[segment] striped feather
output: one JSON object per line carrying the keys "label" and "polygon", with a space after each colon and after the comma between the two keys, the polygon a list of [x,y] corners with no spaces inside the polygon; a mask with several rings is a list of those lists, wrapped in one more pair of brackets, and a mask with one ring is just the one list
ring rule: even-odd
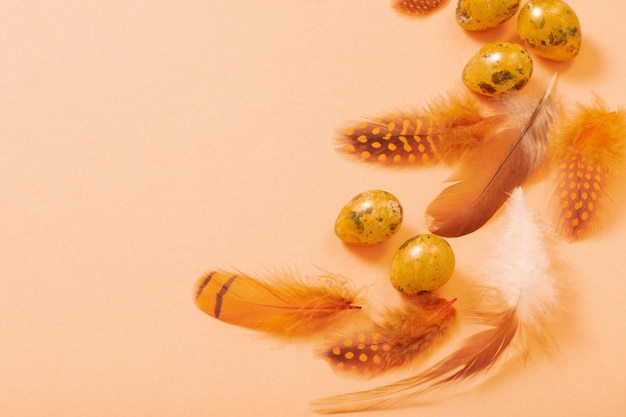
{"label": "striped feather", "polygon": [[359,310],[361,307],[354,304],[356,296],[345,279],[337,276],[325,276],[310,285],[294,279],[278,279],[269,284],[246,275],[222,271],[213,271],[200,278],[195,286],[194,297],[197,307],[214,318],[230,324],[268,333],[287,338],[308,336],[325,329],[331,324],[336,322],[349,311]]}

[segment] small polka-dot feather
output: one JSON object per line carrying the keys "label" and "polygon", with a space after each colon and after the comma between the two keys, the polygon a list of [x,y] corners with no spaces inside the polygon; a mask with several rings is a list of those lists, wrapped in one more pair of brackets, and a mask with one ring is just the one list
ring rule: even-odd
{"label": "small polka-dot feather", "polygon": [[361,160],[368,162],[389,164],[430,165],[441,163],[454,163],[465,153],[494,138],[504,117],[497,115],[483,115],[480,110],[475,98],[469,94],[465,94],[438,101],[422,112],[399,113],[355,123],[339,133],[336,140],[338,151],[356,156]]}
{"label": "small polka-dot feather", "polygon": [[369,328],[360,329],[348,334],[338,335],[328,340],[321,355],[336,371],[345,371],[368,377],[376,376],[386,371],[403,366],[411,362],[420,355],[425,353],[446,335],[448,330],[455,321],[456,311],[452,305],[454,301],[448,301],[427,293],[414,297],[414,303],[407,304],[404,308],[387,311],[381,323],[371,322]]}
{"label": "small polka-dot feather", "polygon": [[564,237],[573,241],[587,237],[600,227],[606,213],[610,190],[616,175],[626,167],[626,112],[620,110],[611,112],[597,99],[592,106],[579,105],[577,111],[560,125],[552,139],[552,163],[557,171],[557,185],[554,193],[555,199],[558,203],[557,212],[557,230]]}
{"label": "small polka-dot feather", "polygon": [[447,0],[395,0],[393,6],[398,12],[409,15],[425,15],[433,12],[441,7]]}

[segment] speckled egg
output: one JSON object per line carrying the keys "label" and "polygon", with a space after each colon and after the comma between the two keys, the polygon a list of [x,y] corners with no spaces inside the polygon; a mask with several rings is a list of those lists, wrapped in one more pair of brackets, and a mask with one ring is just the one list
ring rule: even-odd
{"label": "speckled egg", "polygon": [[470,31],[479,31],[493,28],[508,20],[514,16],[519,7],[519,0],[459,0],[457,4],[456,13],[456,22],[464,29]]}
{"label": "speckled egg", "polygon": [[435,291],[446,283],[453,274],[455,267],[455,258],[453,250],[446,240],[434,234],[423,234],[411,238],[401,245],[392,258],[390,274],[391,284],[399,291],[408,295],[414,295],[424,291]]}
{"label": "speckled egg", "polygon": [[467,63],[462,74],[463,83],[474,92],[488,96],[501,96],[510,94],[522,89],[529,81],[533,71],[533,61],[527,50],[519,44],[504,41],[489,44],[480,49]]}
{"label": "speckled egg", "polygon": [[566,61],[576,57],[581,48],[582,36],[580,23],[576,14],[570,6],[561,0],[533,0],[527,2],[521,9],[517,23],[518,34],[531,51],[542,57],[557,61]]}
{"label": "speckled egg", "polygon": [[372,245],[385,241],[394,235],[399,229],[403,221],[403,209],[397,198],[388,192],[379,190],[371,190],[362,193],[353,198],[342,208],[335,222],[335,234],[344,242],[356,245]]}

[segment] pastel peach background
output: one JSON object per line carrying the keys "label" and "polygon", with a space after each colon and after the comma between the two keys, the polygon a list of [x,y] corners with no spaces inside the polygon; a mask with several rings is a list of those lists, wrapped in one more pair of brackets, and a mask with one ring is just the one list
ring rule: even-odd
{"label": "pastel peach background", "polygon": [[[348,120],[391,109],[419,106],[459,85],[462,66],[479,47],[491,40],[516,39],[514,24],[483,34],[466,34],[453,22],[454,1],[428,19],[407,19],[393,12],[388,0],[146,1],[3,1],[0,8],[0,415],[18,417],[49,416],[313,416],[307,402],[318,397],[366,388],[407,375],[403,373],[378,381],[351,380],[335,376],[324,362],[314,359],[310,345],[288,345],[219,323],[197,310],[190,297],[196,277],[212,268],[233,268],[263,276],[270,271],[291,268],[307,275],[325,270],[349,276],[378,306],[398,302],[386,276],[391,253],[408,237],[425,231],[423,212],[450,172],[443,170],[387,170],[348,162],[334,152],[331,140],[334,130]],[[568,262],[566,319],[562,327],[553,330],[558,347],[548,355],[537,354],[470,391],[422,407],[383,413],[390,416],[617,416],[626,413],[626,280],[623,263],[626,216],[620,216],[604,234],[582,243],[562,246],[561,253]],[[594,90],[612,107],[626,103],[624,2],[569,0],[583,23],[584,46],[572,64],[552,64],[537,58],[533,83],[544,84],[554,71],[561,71],[558,93],[569,100],[590,101]],[[331,229],[339,208],[356,193],[373,188],[387,189],[401,200],[407,213],[402,231],[391,241],[376,248],[353,250],[339,243]],[[487,227],[472,235],[451,241],[458,258],[458,276],[468,276],[481,263],[495,230]],[[529,189],[530,205],[548,218],[545,181]],[[623,189],[614,197],[617,204],[625,202]]]}

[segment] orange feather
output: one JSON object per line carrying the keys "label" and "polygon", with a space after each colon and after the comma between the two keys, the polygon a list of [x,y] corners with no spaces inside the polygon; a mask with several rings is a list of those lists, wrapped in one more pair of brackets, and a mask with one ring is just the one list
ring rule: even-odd
{"label": "orange feather", "polygon": [[626,167],[626,111],[620,109],[610,112],[598,97],[591,106],[578,105],[577,110],[558,127],[551,139],[551,164],[557,170],[558,180],[553,196],[558,203],[557,231],[560,235],[572,241],[586,237],[596,230],[606,214],[610,190],[615,182],[615,176]]}
{"label": "orange feather", "polygon": [[325,329],[342,318],[347,312],[362,308],[354,304],[356,296],[345,279],[337,276],[324,276],[311,285],[292,279],[275,280],[272,284],[263,282],[246,275],[222,271],[213,271],[200,278],[195,287],[194,296],[195,302],[199,309],[213,317],[227,323],[288,338],[309,336]]}

